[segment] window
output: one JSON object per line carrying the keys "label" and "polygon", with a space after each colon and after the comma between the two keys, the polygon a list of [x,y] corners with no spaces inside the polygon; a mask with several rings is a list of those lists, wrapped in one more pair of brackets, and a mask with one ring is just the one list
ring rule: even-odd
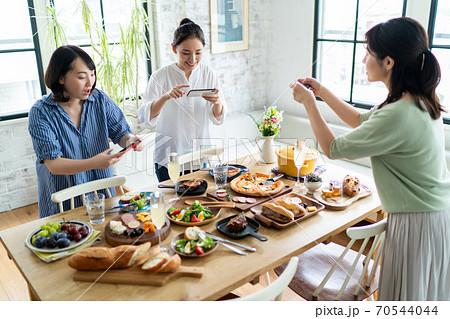
{"label": "window", "polygon": [[[430,14],[430,22],[428,32],[430,40],[430,46],[431,50],[438,60],[441,68],[441,81],[437,89],[437,93],[442,104],[448,108],[450,105],[450,26],[448,23],[448,18],[450,15],[450,1],[444,1],[432,0]],[[445,123],[450,124],[450,115],[448,114],[444,118]]]}
{"label": "window", "polygon": [[330,88],[337,96],[351,103],[368,108],[368,107],[382,102],[386,98],[387,90],[383,84],[377,83],[368,83],[367,78],[362,60],[365,54],[365,49],[363,45],[365,32],[373,26],[381,22],[395,17],[404,16],[406,8],[406,0],[343,0],[339,1],[331,0],[316,0],[315,16],[314,63],[313,75],[326,86]]}
{"label": "window", "polygon": [[[44,82],[45,64],[43,60],[48,62],[49,56],[44,57],[40,54],[51,54],[55,48],[48,49],[49,42],[39,44],[38,33],[48,41],[48,19],[51,19],[42,0],[17,0],[0,3],[0,67],[2,71],[0,75],[0,120],[4,120],[27,116],[28,111],[35,101],[47,92]],[[117,0],[113,1],[97,0],[85,0],[91,10],[95,20],[105,31],[110,48],[110,55],[116,58],[123,56],[124,52],[120,45],[120,25],[126,27],[129,23],[131,12],[135,4],[135,0]],[[58,22],[65,28],[67,43],[83,47],[93,58],[98,68],[100,60],[91,46],[91,42],[82,25],[80,0],[45,0],[45,4],[55,7]],[[138,60],[139,76],[139,91],[144,92],[151,68],[150,61],[146,56],[145,49]],[[36,20],[47,21],[43,25],[36,26]],[[144,10],[147,10],[147,2],[143,1]],[[35,1],[38,6],[35,14]],[[148,41],[150,36],[146,35]]]}
{"label": "window", "polygon": [[41,78],[42,70],[40,63],[40,57],[39,44],[33,37],[35,27],[32,23],[30,16],[34,14],[32,9],[29,10],[27,0],[19,0],[15,1],[2,1],[0,5],[0,112],[0,119],[9,119],[11,114],[16,114],[16,118],[26,116],[27,112],[32,104],[42,95],[43,90]]}

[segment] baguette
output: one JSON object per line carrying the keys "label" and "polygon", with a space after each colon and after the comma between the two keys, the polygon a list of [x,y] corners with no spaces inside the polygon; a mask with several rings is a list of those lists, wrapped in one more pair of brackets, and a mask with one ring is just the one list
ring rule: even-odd
{"label": "baguette", "polygon": [[129,267],[130,260],[135,252],[138,248],[138,246],[122,245],[113,248],[101,247],[89,247],[71,256],[68,262],[69,266],[77,270],[101,270],[110,268],[113,269]]}
{"label": "baguette", "polygon": [[165,264],[170,258],[170,255],[166,252],[161,252],[158,254],[154,255],[148,259],[146,261],[142,266],[141,268],[144,270],[151,272],[155,271]]}
{"label": "baguette", "polygon": [[288,199],[281,199],[283,200],[278,200],[273,203],[280,206],[281,206],[289,210],[294,214],[294,218],[298,218],[303,216],[307,213],[306,212],[305,208],[300,205],[296,203],[294,203]]}
{"label": "baguette", "polygon": [[159,253],[161,249],[157,246],[151,247],[151,243],[150,242],[146,242],[146,243],[139,245],[129,261],[128,266],[129,267],[142,264],[153,255]]}
{"label": "baguette", "polygon": [[177,271],[177,270],[181,264],[181,259],[179,255],[177,254],[175,254],[164,264],[159,268],[156,271],[156,273],[158,273],[173,272]]}

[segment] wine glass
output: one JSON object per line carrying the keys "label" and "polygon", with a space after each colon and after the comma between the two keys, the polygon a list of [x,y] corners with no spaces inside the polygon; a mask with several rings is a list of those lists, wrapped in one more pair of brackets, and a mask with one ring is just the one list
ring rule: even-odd
{"label": "wine glass", "polygon": [[170,178],[174,184],[175,186],[175,196],[168,202],[171,202],[176,201],[180,199],[177,195],[177,189],[176,184],[178,179],[180,175],[180,166],[178,162],[178,157],[177,153],[170,153],[169,156],[168,173]]}
{"label": "wine glass", "polygon": [[156,228],[158,232],[158,243],[161,251],[167,251],[168,249],[161,245],[161,230],[165,223],[166,219],[165,213],[166,209],[166,205],[164,199],[164,193],[160,191],[154,191],[150,199],[151,203],[151,207],[150,212],[152,221]]}
{"label": "wine glass", "polygon": [[306,156],[307,147],[306,147],[304,142],[302,141],[297,141],[297,142],[294,149],[294,163],[297,168],[297,181],[294,188],[298,188],[302,190],[303,186],[300,182],[300,170],[301,168],[304,164]]}

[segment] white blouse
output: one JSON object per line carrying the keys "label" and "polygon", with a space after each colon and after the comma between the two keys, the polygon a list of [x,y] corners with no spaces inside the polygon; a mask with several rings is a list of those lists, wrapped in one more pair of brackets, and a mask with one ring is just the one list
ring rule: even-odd
{"label": "white blouse", "polygon": [[[154,162],[167,167],[170,152],[175,152],[179,155],[215,146],[211,140],[211,123],[215,125],[221,125],[224,121],[227,106],[218,77],[212,68],[201,63],[193,71],[188,80],[184,72],[174,63],[158,70],[151,76],[143,97],[143,102],[138,111],[138,115],[140,122],[156,128],[156,136]],[[220,122],[215,118],[213,112],[213,104],[200,97],[184,97],[168,100],[161,110],[160,114],[150,121],[150,113],[153,102],[174,87],[183,84],[190,84],[186,91],[193,89],[203,89],[218,88],[221,102],[223,106],[222,116]]]}

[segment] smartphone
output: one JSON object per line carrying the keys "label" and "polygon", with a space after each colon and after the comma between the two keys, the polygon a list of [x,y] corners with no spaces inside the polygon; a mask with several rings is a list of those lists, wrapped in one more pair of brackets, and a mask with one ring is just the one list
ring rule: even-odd
{"label": "smartphone", "polygon": [[188,92],[186,96],[189,97],[200,97],[205,94],[214,94],[217,92],[216,89],[193,89],[189,91]]}
{"label": "smartphone", "polygon": [[125,153],[132,149],[133,148],[135,148],[137,144],[141,143],[141,141],[137,140],[139,141],[136,141],[132,143],[126,147],[119,151],[119,153]]}

